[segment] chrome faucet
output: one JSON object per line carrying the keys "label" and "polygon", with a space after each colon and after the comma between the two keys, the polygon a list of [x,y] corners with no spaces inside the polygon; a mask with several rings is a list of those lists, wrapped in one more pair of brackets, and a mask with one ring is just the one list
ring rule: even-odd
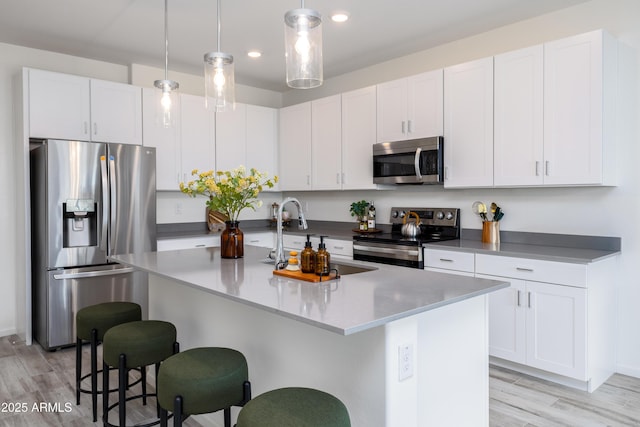
{"label": "chrome faucet", "polygon": [[281,269],[285,268],[287,263],[284,252],[283,239],[283,234],[282,213],[284,206],[291,201],[296,206],[298,213],[298,228],[302,230],[308,228],[308,227],[302,208],[301,204],[296,198],[288,197],[282,201],[278,209],[276,217],[277,225],[277,236],[275,252],[275,269]]}

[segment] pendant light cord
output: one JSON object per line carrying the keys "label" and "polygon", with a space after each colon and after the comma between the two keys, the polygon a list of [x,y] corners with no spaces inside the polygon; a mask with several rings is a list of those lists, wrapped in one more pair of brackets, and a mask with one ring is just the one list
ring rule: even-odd
{"label": "pendant light cord", "polygon": [[221,53],[221,13],[220,0],[217,0],[217,51]]}
{"label": "pendant light cord", "polygon": [[164,19],[165,41],[165,80],[168,80],[168,50],[169,46],[168,39],[168,0],[165,0],[165,14]]}

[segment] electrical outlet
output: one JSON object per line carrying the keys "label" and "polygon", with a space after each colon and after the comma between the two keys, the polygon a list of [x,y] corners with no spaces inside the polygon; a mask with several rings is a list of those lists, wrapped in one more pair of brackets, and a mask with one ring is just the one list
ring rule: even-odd
{"label": "electrical outlet", "polygon": [[405,344],[398,347],[398,353],[399,357],[398,362],[398,380],[401,381],[409,378],[413,376],[413,344]]}

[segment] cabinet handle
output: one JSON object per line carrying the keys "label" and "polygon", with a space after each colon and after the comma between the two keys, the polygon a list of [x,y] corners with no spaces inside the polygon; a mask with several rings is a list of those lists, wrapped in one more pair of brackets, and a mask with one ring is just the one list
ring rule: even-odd
{"label": "cabinet handle", "polygon": [[516,267],[516,270],[519,271],[530,272],[534,272],[534,269],[521,267]]}
{"label": "cabinet handle", "polygon": [[342,184],[345,184],[345,175],[344,171],[341,175],[341,180]]}
{"label": "cabinet handle", "polygon": [[540,163],[541,162],[537,161],[535,163],[535,174],[536,176],[540,176]]}
{"label": "cabinet handle", "polygon": [[307,185],[310,185],[310,175],[307,175]]}
{"label": "cabinet handle", "polygon": [[205,244],[199,244],[195,245],[196,248],[203,247],[205,247]]}
{"label": "cabinet handle", "polygon": [[93,134],[96,135],[97,135],[98,131],[97,133],[97,123],[94,122],[93,126],[94,130]]}
{"label": "cabinet handle", "polygon": [[405,121],[402,121],[401,127],[402,131],[402,134],[405,134],[406,132],[405,125]]}
{"label": "cabinet handle", "polygon": [[336,183],[339,184],[340,184],[340,173],[336,173]]}
{"label": "cabinet handle", "polygon": [[412,133],[413,132],[412,127],[412,122],[413,121],[409,120],[408,119],[407,124],[408,133]]}
{"label": "cabinet handle", "polygon": [[334,248],[340,250],[344,249],[344,246],[334,246]]}
{"label": "cabinet handle", "polygon": [[448,180],[450,177],[449,171],[449,167],[447,166],[445,166],[444,171],[444,180]]}
{"label": "cabinet handle", "polygon": [[550,175],[550,163],[549,161],[545,161],[545,175],[548,176]]}
{"label": "cabinet handle", "polygon": [[248,242],[253,243],[257,243],[260,241],[258,240],[251,240]]}
{"label": "cabinet handle", "polygon": [[517,306],[520,307],[521,305],[521,291],[519,290],[517,290]]}
{"label": "cabinet handle", "polygon": [[88,124],[85,120],[84,122],[84,134],[87,135],[88,133]]}
{"label": "cabinet handle", "polygon": [[528,303],[527,301],[528,308],[531,308],[531,292],[529,292],[527,293],[528,297]]}
{"label": "cabinet handle", "polygon": [[443,262],[453,262],[453,260],[451,259],[440,258],[440,261]]}

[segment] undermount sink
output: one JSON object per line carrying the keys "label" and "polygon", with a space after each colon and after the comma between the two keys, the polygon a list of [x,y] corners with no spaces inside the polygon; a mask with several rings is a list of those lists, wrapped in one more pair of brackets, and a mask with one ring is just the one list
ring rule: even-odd
{"label": "undermount sink", "polygon": [[349,264],[345,264],[337,262],[331,262],[330,267],[332,269],[337,269],[340,275],[347,275],[361,273],[376,270],[378,269],[374,267],[370,267],[358,266]]}

